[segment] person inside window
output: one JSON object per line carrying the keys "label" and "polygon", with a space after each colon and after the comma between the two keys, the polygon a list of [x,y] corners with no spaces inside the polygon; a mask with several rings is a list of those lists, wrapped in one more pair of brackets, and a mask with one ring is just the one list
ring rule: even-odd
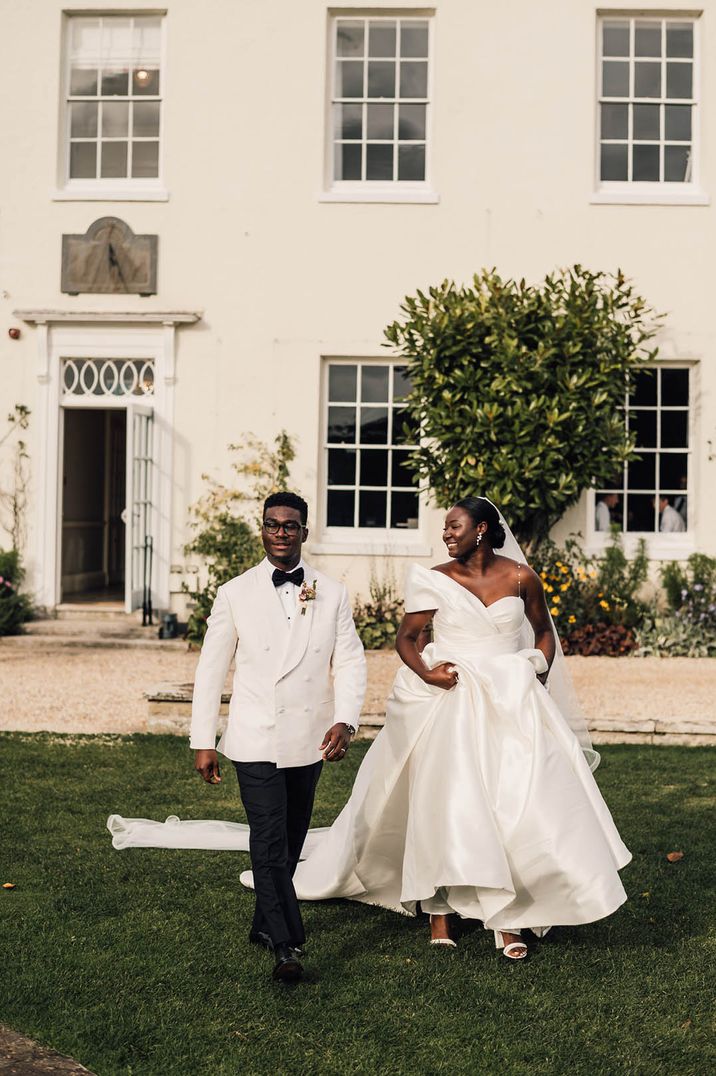
{"label": "person inside window", "polygon": [[595,522],[595,529],[598,531],[609,531],[612,523],[612,513],[619,502],[619,496],[614,493],[607,493],[601,495],[596,505]]}
{"label": "person inside window", "polygon": [[659,530],[663,533],[680,533],[686,531],[686,525],[682,516],[671,504],[668,496],[661,495],[659,498],[659,507],[660,517]]}

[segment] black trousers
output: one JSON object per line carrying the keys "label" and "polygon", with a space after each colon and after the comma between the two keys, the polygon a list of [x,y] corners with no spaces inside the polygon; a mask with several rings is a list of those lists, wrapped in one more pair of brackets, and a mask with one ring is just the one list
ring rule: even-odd
{"label": "black trousers", "polygon": [[269,935],[274,945],[284,944],[302,946],[306,938],[292,879],[309,826],[317,783],[321,772],[322,761],[310,765],[280,769],[272,762],[235,762],[241,796],[250,827],[250,851],[256,897],[256,905],[251,931],[262,931]]}

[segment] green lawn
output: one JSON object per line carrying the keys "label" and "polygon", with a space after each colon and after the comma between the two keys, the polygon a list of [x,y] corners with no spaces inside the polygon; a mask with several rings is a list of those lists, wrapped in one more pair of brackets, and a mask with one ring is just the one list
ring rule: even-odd
{"label": "green lawn", "polygon": [[[361,1073],[611,1073],[701,1075],[716,1068],[713,1033],[714,933],[714,751],[708,748],[606,747],[598,779],[635,861],[623,873],[630,900],[613,918],[591,926],[556,930],[521,964],[510,963],[496,953],[491,937],[476,924],[464,924],[458,951],[429,949],[425,922],[341,901],[304,906],[309,942],[309,980],[293,990],[269,982],[269,957],[245,942],[253,898],[237,881],[249,858],[240,853],[146,850],[114,851],[104,824],[108,815],[243,818],[233,772],[225,770],[225,785],[211,789],[194,776],[185,742],[168,736],[97,737],[9,734],[0,736],[0,874],[18,887],[2,891],[0,1021],[80,1060],[98,1074]],[[328,824],[345,800],[365,746],[358,744],[344,765],[324,768],[314,822]],[[670,850],[683,850],[684,860],[671,864],[664,858]]]}

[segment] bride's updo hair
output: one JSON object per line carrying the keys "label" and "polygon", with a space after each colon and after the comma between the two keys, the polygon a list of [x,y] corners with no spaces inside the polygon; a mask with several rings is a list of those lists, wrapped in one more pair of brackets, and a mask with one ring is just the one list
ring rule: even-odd
{"label": "bride's updo hair", "polygon": [[493,549],[500,549],[504,544],[506,536],[504,528],[500,522],[498,512],[494,505],[485,498],[469,496],[457,501],[455,506],[464,509],[471,517],[475,525],[482,522],[487,524],[487,530],[486,535]]}

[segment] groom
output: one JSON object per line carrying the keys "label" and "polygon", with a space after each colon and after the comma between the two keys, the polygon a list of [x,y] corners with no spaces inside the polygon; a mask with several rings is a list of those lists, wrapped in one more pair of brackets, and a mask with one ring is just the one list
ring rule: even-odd
{"label": "groom", "polygon": [[221,781],[215,739],[221,695],[231,660],[236,659],[228,724],[217,748],[235,764],[242,800],[250,826],[250,849],[257,903],[249,940],[272,950],[275,960],[272,978],[286,982],[302,979],[301,948],[306,939],[292,879],[309,826],[315,792],[323,761],[341,761],[357,728],[366,684],[365,656],[355,628],[345,586],[310,567],[302,558],[302,546],[308,537],[306,501],[292,492],[272,494],[263,505],[262,542],[267,555],[261,563],[218,588],[195,677],[190,745],[195,751],[195,768],[209,784]]}

